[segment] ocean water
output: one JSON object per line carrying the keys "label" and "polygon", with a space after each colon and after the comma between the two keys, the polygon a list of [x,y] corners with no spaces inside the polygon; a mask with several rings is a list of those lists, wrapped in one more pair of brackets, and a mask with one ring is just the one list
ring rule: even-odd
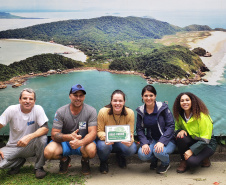
{"label": "ocean water", "polygon": [[[79,72],[75,72],[61,75],[60,74],[52,75],[45,77],[36,77],[28,80],[25,85],[15,89],[10,87],[0,91],[0,114],[10,105],[18,103],[19,94],[22,89],[27,87],[32,88],[37,92],[37,99],[36,104],[42,105],[49,119],[49,124],[51,128],[54,115],[56,110],[60,107],[68,103],[70,103],[69,94],[70,87],[75,84],[80,83],[84,86],[87,92],[85,102],[95,107],[97,111],[104,106],[110,103],[110,97],[112,92],[117,89],[120,89],[124,91],[126,95],[126,105],[135,111],[138,106],[142,104],[141,99],[141,89],[148,83],[143,78],[133,75],[119,75],[106,72],[90,71],[83,71]],[[210,111],[210,114],[214,122],[214,131],[215,135],[226,135],[226,119],[225,114],[226,106],[224,102],[226,102],[226,84],[225,82],[220,85],[210,85],[200,84],[185,86],[175,86],[168,84],[153,84],[157,91],[157,101],[168,101],[168,104],[171,110],[175,99],[178,94],[182,92],[188,91],[193,93],[200,97],[206,104]],[[0,131],[0,134],[8,134],[8,128],[6,127]],[[223,78],[226,78],[225,73]]]}

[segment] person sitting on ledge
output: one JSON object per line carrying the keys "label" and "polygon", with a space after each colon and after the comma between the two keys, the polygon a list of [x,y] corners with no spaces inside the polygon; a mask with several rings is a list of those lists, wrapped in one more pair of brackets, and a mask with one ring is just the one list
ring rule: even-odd
{"label": "person sitting on ledge", "polygon": [[[136,130],[138,138],[140,142],[141,146],[138,151],[138,157],[143,161],[151,160],[150,169],[155,171],[160,174],[166,173],[170,166],[170,162],[169,155],[174,152],[176,146],[174,138],[174,132],[175,126],[173,116],[169,109],[167,104],[160,102],[156,101],[156,97],[157,93],[155,88],[151,85],[146,85],[142,90],[141,97],[142,95],[142,100],[144,104],[136,109],[137,113],[137,119]],[[159,167],[158,165],[158,160],[162,161]]]}
{"label": "person sitting on ledge", "polygon": [[0,149],[0,169],[11,168],[8,172],[9,175],[13,175],[19,173],[20,169],[24,164],[26,162],[26,158],[36,156],[35,170],[35,174],[36,178],[41,179],[45,177],[46,173],[43,168],[45,164],[44,149],[47,143],[48,123],[48,119],[43,109],[40,105],[35,105],[36,98],[36,94],[34,90],[26,88],[21,91],[19,99],[19,104],[9,106],[3,113],[0,117],[0,129],[5,126],[9,123],[10,132],[9,136],[9,140],[6,146]]}
{"label": "person sitting on ledge", "polygon": [[209,112],[205,104],[195,95],[189,92],[185,92],[178,95],[174,102],[173,109],[173,113],[176,120],[175,127],[175,131],[176,141],[181,158],[180,164],[177,170],[178,173],[182,173],[186,171],[190,167],[195,167],[200,165],[203,167],[208,167],[211,165],[209,157],[213,155],[216,149],[217,145],[216,139],[213,134],[213,125],[212,120],[209,115]]}
{"label": "person sitting on ledge", "polygon": [[[112,93],[111,97],[111,101],[110,104],[109,104],[100,110],[98,114],[98,124],[97,137],[98,135],[97,144],[97,151],[100,161],[100,172],[104,174],[108,173],[109,170],[108,165],[108,159],[111,152],[117,153],[116,154],[116,156],[119,167],[124,168],[127,166],[125,157],[127,156],[131,156],[136,153],[137,149],[133,136],[134,134],[134,111],[129,108],[125,107],[125,94],[120,90],[116,90]],[[107,142],[105,141],[106,137],[105,128],[106,125],[110,126],[111,125],[130,125],[131,141],[129,142],[125,141],[119,142]]]}
{"label": "person sitting on ledge", "polygon": [[94,141],[96,139],[97,129],[97,114],[96,109],[84,103],[86,92],[83,86],[79,84],[77,84],[73,86],[72,85],[69,95],[71,102],[70,104],[65,105],[57,110],[54,119],[51,133],[52,141],[45,147],[44,154],[47,159],[60,159],[60,173],[67,173],[69,164],[71,160],[70,155],[78,155],[82,156],[81,162],[82,166],[82,174],[87,175],[91,172],[89,164],[89,159],[94,158],[96,154],[96,145]]}

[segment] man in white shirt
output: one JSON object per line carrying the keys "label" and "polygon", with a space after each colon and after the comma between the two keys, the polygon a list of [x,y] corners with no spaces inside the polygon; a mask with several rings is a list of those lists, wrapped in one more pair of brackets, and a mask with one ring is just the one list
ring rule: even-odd
{"label": "man in white shirt", "polygon": [[44,149],[47,143],[48,123],[48,119],[43,109],[40,105],[35,105],[36,97],[35,91],[26,87],[20,94],[19,100],[19,104],[10,106],[4,111],[0,117],[0,129],[8,124],[10,129],[9,140],[6,145],[6,146],[0,149],[0,169],[11,168],[8,172],[9,175],[11,175],[19,173],[20,169],[24,164],[26,162],[26,158],[36,156],[35,169],[35,174],[36,178],[40,179],[45,177],[46,173],[43,168],[45,162],[44,153]]}

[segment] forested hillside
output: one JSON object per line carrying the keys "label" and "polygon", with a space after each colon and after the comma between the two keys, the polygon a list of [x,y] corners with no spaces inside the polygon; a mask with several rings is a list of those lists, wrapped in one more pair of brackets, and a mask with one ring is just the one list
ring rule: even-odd
{"label": "forested hillside", "polygon": [[[148,18],[128,17],[124,18],[120,17],[108,16],[104,17],[89,19],[74,20],[62,21],[44,24],[33,26],[27,28],[11,30],[0,32],[0,38],[19,38],[41,40],[48,41],[54,39],[57,43],[66,44],[75,44],[79,45],[80,42],[84,44],[93,43],[102,43],[119,41],[132,40],[152,38],[155,39],[160,38],[164,35],[174,34],[177,32],[182,30],[180,27],[173,26],[166,22],[162,22],[157,20]],[[87,42],[83,43],[84,39]]]}
{"label": "forested hillside", "polygon": [[[187,49],[182,47],[166,47],[160,44],[155,44],[154,39],[158,39],[165,35],[175,34],[176,32],[189,31],[212,30],[208,26],[194,25],[182,28],[172,25],[168,23],[149,18],[129,17],[124,18],[122,17],[106,16],[104,17],[89,19],[61,21],[33,26],[21,29],[9,30],[0,32],[0,38],[10,38],[38,40],[47,41],[51,41],[65,45],[72,45],[81,50],[88,56],[88,61],[89,66],[92,65],[107,63],[111,63],[110,68],[120,70],[135,70],[145,72],[147,75],[158,76],[162,78],[171,78],[191,76],[200,66],[204,65],[198,57]],[[16,73],[23,73],[30,72],[26,67],[22,68],[24,61],[18,66],[15,64],[8,66],[16,69]],[[37,71],[41,70],[32,59],[29,63],[34,63],[34,67],[29,64],[28,69]],[[39,65],[43,65],[45,69],[49,69],[48,62],[44,61],[44,63]],[[57,65],[50,62],[50,66]]]}
{"label": "forested hillside", "polygon": [[33,56],[19,62],[15,62],[13,63],[8,66],[1,64],[0,65],[0,81],[10,80],[9,79],[15,76],[31,73],[31,72],[36,73],[46,72],[50,70],[55,70],[59,69],[61,70],[74,68],[84,66],[83,62],[72,60],[74,59],[67,58],[63,56],[55,54],[43,54],[41,55]]}
{"label": "forested hillside", "polygon": [[151,39],[155,39],[160,38],[164,35],[174,34],[182,29],[166,22],[162,22],[157,20],[148,18],[128,17],[124,18],[120,17],[107,16],[103,17],[90,19],[74,20],[62,21],[32,26],[27,28],[4,31],[0,32],[0,38],[19,38],[35,40],[52,41],[65,45],[74,45],[81,50],[87,55],[90,56],[90,60],[100,60],[104,59],[125,56],[128,52],[129,55],[138,54],[144,52],[148,52],[156,46]]}
{"label": "forested hillside", "polygon": [[109,69],[116,70],[133,70],[145,73],[146,76],[150,76],[154,78],[158,77],[159,78],[168,79],[189,77],[193,77],[197,70],[205,66],[199,57],[188,49],[184,47],[180,46],[171,46],[169,47],[165,47],[160,49],[156,49],[149,54],[137,57],[121,58],[114,61],[110,64]]}

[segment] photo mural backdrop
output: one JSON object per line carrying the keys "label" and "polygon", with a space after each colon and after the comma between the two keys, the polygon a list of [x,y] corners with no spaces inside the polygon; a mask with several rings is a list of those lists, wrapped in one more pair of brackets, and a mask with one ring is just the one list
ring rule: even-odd
{"label": "photo mural backdrop", "polygon": [[[105,16],[126,17],[131,16],[156,19],[182,28],[186,26],[194,24],[201,25],[208,25],[211,29],[220,28],[226,29],[226,22],[224,21],[226,17],[226,3],[220,0],[212,1],[201,0],[197,2],[196,0],[183,1],[175,0],[171,1],[161,0],[158,1],[150,0],[133,1],[121,0],[112,1],[108,0],[88,0],[84,1],[74,0],[66,0],[61,2],[50,0],[42,0],[36,1],[32,0],[10,1],[6,1],[0,0],[0,31],[10,30],[43,24],[67,20],[93,19]],[[120,89],[124,91],[126,95],[126,105],[134,110],[142,104],[141,97],[141,90],[147,84],[146,80],[136,75],[112,74],[107,72],[92,71],[79,71],[66,74],[56,74],[45,77],[42,76],[28,79],[23,85],[17,88],[8,87],[0,90],[0,115],[8,106],[18,103],[19,94],[22,89],[27,87],[32,88],[37,92],[37,99],[36,104],[40,104],[44,109],[49,119],[50,129],[52,124],[54,115],[57,109],[65,104],[70,102],[68,95],[71,86],[75,84],[80,83],[84,86],[87,92],[85,102],[98,110],[110,102],[111,93],[116,89]],[[226,136],[226,118],[225,114],[226,106],[226,76],[225,69],[226,59],[225,55],[226,51],[226,41],[221,44],[220,48],[211,59],[213,64],[218,64],[211,68],[209,73],[215,71],[216,75],[210,79],[211,83],[206,83],[202,82],[190,85],[179,85],[163,84],[157,83],[153,84],[157,90],[157,101],[167,101],[171,111],[176,96],[181,92],[188,91],[194,93],[204,101],[208,108],[214,123],[214,134],[217,136]],[[63,56],[83,62],[87,60],[87,54],[74,47],[69,47],[55,42],[39,40],[33,41],[32,40],[16,39],[12,35],[12,39],[0,39],[0,64],[8,65],[14,62],[18,62],[32,56],[48,53],[61,53]],[[8,126],[0,130],[1,135],[8,135]],[[57,31],[57,27],[53,27],[52,32]]]}

